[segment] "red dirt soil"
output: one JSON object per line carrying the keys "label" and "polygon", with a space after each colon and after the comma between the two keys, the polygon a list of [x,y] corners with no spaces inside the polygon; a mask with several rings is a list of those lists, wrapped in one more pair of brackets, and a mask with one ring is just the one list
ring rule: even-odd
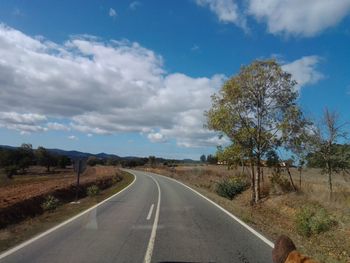
{"label": "red dirt soil", "polygon": [[[37,196],[40,196],[51,193],[56,190],[66,188],[76,184],[76,174],[72,170],[68,170],[58,176],[54,174],[51,179],[49,175],[40,180],[23,180],[23,182],[19,182],[14,184],[0,186],[0,209],[4,208],[23,201]],[[97,179],[101,179],[113,176],[117,173],[114,167],[90,167],[80,176],[80,182],[83,184],[96,181]]]}

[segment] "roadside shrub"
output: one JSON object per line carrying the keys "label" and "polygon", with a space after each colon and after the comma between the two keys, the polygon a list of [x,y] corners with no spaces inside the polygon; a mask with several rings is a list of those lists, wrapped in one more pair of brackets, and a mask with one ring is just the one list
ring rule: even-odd
{"label": "roadside shrub", "polygon": [[11,179],[13,176],[17,174],[17,170],[18,170],[17,166],[13,165],[9,165],[11,166],[6,166],[4,169],[5,175],[6,173],[7,178]]}
{"label": "roadside shrub", "polygon": [[100,192],[100,190],[98,186],[97,185],[93,185],[89,187],[88,186],[86,193],[87,191],[87,195],[90,197],[92,197],[98,195]]}
{"label": "roadside shrub", "polygon": [[53,196],[52,195],[48,195],[50,196],[47,196],[44,202],[41,207],[45,211],[51,211],[55,210],[58,206],[59,204],[59,200]]}
{"label": "roadside shrub", "polygon": [[280,172],[273,172],[271,176],[269,177],[271,184],[273,193],[278,194],[279,194],[291,191],[292,189],[292,187],[290,183],[287,178],[283,177]]}
{"label": "roadside shrub", "polygon": [[116,174],[112,179],[112,183],[115,184],[121,181],[122,181],[122,177],[120,175]]}
{"label": "roadside shrub", "polygon": [[217,184],[216,189],[216,193],[220,196],[227,198],[231,200],[238,194],[242,192],[247,188],[247,184],[243,179],[239,178],[228,178],[230,179],[225,178],[225,179],[218,183]]}
{"label": "roadside shrub", "polygon": [[296,215],[296,226],[298,233],[304,236],[309,237],[329,230],[334,223],[334,222],[330,217],[326,210],[322,207],[318,206],[305,206],[300,209]]}

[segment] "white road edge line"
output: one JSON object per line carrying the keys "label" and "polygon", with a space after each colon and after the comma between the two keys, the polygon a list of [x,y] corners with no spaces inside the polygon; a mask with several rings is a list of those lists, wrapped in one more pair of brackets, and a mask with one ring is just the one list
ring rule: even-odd
{"label": "white road edge line", "polygon": [[274,248],[274,243],[272,242],[254,229],[245,223],[240,219],[219,205],[213,201],[203,195],[197,191],[193,189],[187,185],[181,182],[169,177],[158,174],[152,173],[151,174],[157,175],[176,182],[179,184],[180,184],[192,191],[206,200],[221,210],[229,216],[240,224],[245,228],[264,242],[272,248]]}
{"label": "white road edge line", "polygon": [[146,219],[149,220],[151,219],[149,218],[151,218],[154,206],[154,204],[152,204],[149,211],[148,215]]}
{"label": "white road edge line", "polygon": [[148,175],[147,176],[149,177],[154,181],[158,189],[158,199],[157,206],[154,219],[151,235],[149,240],[146,252],[143,263],[150,263],[152,257],[155,240],[156,234],[159,218],[159,214],[161,198],[161,192],[160,187],[157,181],[152,176]]}
{"label": "white road edge line", "polygon": [[51,228],[40,234],[16,246],[0,254],[0,259],[2,259],[21,249],[26,246],[47,235],[64,226],[80,217],[96,208],[106,202],[125,191],[135,183],[137,178],[135,174],[131,173],[134,177],[133,181],[126,187],[120,191],[106,199],[97,204],[92,207],[65,221],[52,228]]}

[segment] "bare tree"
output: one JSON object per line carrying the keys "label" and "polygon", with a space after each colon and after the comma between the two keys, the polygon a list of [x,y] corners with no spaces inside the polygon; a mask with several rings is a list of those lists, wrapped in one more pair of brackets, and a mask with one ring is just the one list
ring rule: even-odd
{"label": "bare tree", "polygon": [[345,139],[347,134],[344,130],[346,123],[340,123],[339,114],[335,111],[331,111],[327,108],[325,108],[322,120],[319,126],[314,128],[313,134],[310,138],[314,148],[314,153],[320,155],[324,162],[323,172],[328,175],[328,182],[330,193],[330,197],[332,197],[333,189],[332,176],[334,172],[339,172],[342,168],[342,161],[340,157],[337,153],[336,145],[340,139]]}

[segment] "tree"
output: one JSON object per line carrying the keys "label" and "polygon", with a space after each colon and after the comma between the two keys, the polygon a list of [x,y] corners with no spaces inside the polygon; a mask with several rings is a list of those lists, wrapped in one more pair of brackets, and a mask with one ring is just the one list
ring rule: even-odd
{"label": "tree", "polygon": [[34,160],[34,156],[33,149],[31,144],[27,144],[23,143],[16,151],[17,151],[18,161],[17,159],[18,168],[21,169],[23,174],[27,168],[31,165],[32,165]]}
{"label": "tree", "polygon": [[328,108],[325,108],[323,116],[319,126],[318,127],[314,127],[312,136],[309,137],[314,148],[313,151],[315,156],[323,160],[323,164],[321,164],[324,173],[328,174],[328,182],[330,194],[330,197],[332,197],[333,187],[332,180],[332,176],[334,172],[338,172],[344,169],[344,161],[342,157],[341,151],[337,150],[337,142],[341,139],[346,137],[346,133],[344,129],[345,123],[340,124],[339,115],[336,111],[329,111]]}
{"label": "tree", "polygon": [[228,169],[232,169],[230,168],[234,167],[236,168],[240,164],[242,168],[242,173],[244,173],[244,169],[245,165],[244,161],[245,161],[243,148],[242,150],[239,145],[235,144],[232,144],[224,148],[221,146],[218,147],[216,155],[217,155],[218,161],[219,161],[227,165]]}
{"label": "tree", "polygon": [[206,156],[204,154],[200,156],[200,161],[204,163],[206,162]]}
{"label": "tree", "polygon": [[8,179],[11,179],[15,174],[16,176],[18,168],[17,161],[17,154],[16,150],[10,149],[0,149],[0,167],[4,168],[4,171]]}
{"label": "tree", "polygon": [[104,161],[101,159],[95,156],[89,156],[87,160],[87,165],[91,166],[102,165],[104,164]]}
{"label": "tree", "polygon": [[65,168],[67,167],[65,166],[71,165],[71,159],[68,157],[64,155],[61,155],[57,157],[57,164],[59,167],[64,169]]}
{"label": "tree", "polygon": [[56,165],[57,163],[55,156],[46,149],[45,148],[40,146],[36,151],[35,153],[38,164],[47,168],[47,172],[50,172],[50,169],[51,167]]}
{"label": "tree", "polygon": [[218,158],[217,157],[210,154],[207,156],[207,162],[210,164],[217,164]]}
{"label": "tree", "polygon": [[156,157],[154,156],[149,156],[149,160],[148,161],[151,167],[155,167],[156,163]]}
{"label": "tree", "polygon": [[291,132],[289,127],[293,127],[292,123],[296,122],[301,112],[296,103],[298,94],[295,88],[296,82],[291,78],[291,74],[283,71],[276,61],[272,60],[256,61],[250,65],[242,67],[238,75],[234,76],[225,83],[218,94],[212,95],[212,108],[206,114],[208,128],[218,131],[230,138],[233,143],[244,149],[246,157],[250,160],[251,166],[251,172],[252,202],[259,202],[260,196],[261,159],[269,150],[278,147],[282,142],[281,134],[287,134]]}

